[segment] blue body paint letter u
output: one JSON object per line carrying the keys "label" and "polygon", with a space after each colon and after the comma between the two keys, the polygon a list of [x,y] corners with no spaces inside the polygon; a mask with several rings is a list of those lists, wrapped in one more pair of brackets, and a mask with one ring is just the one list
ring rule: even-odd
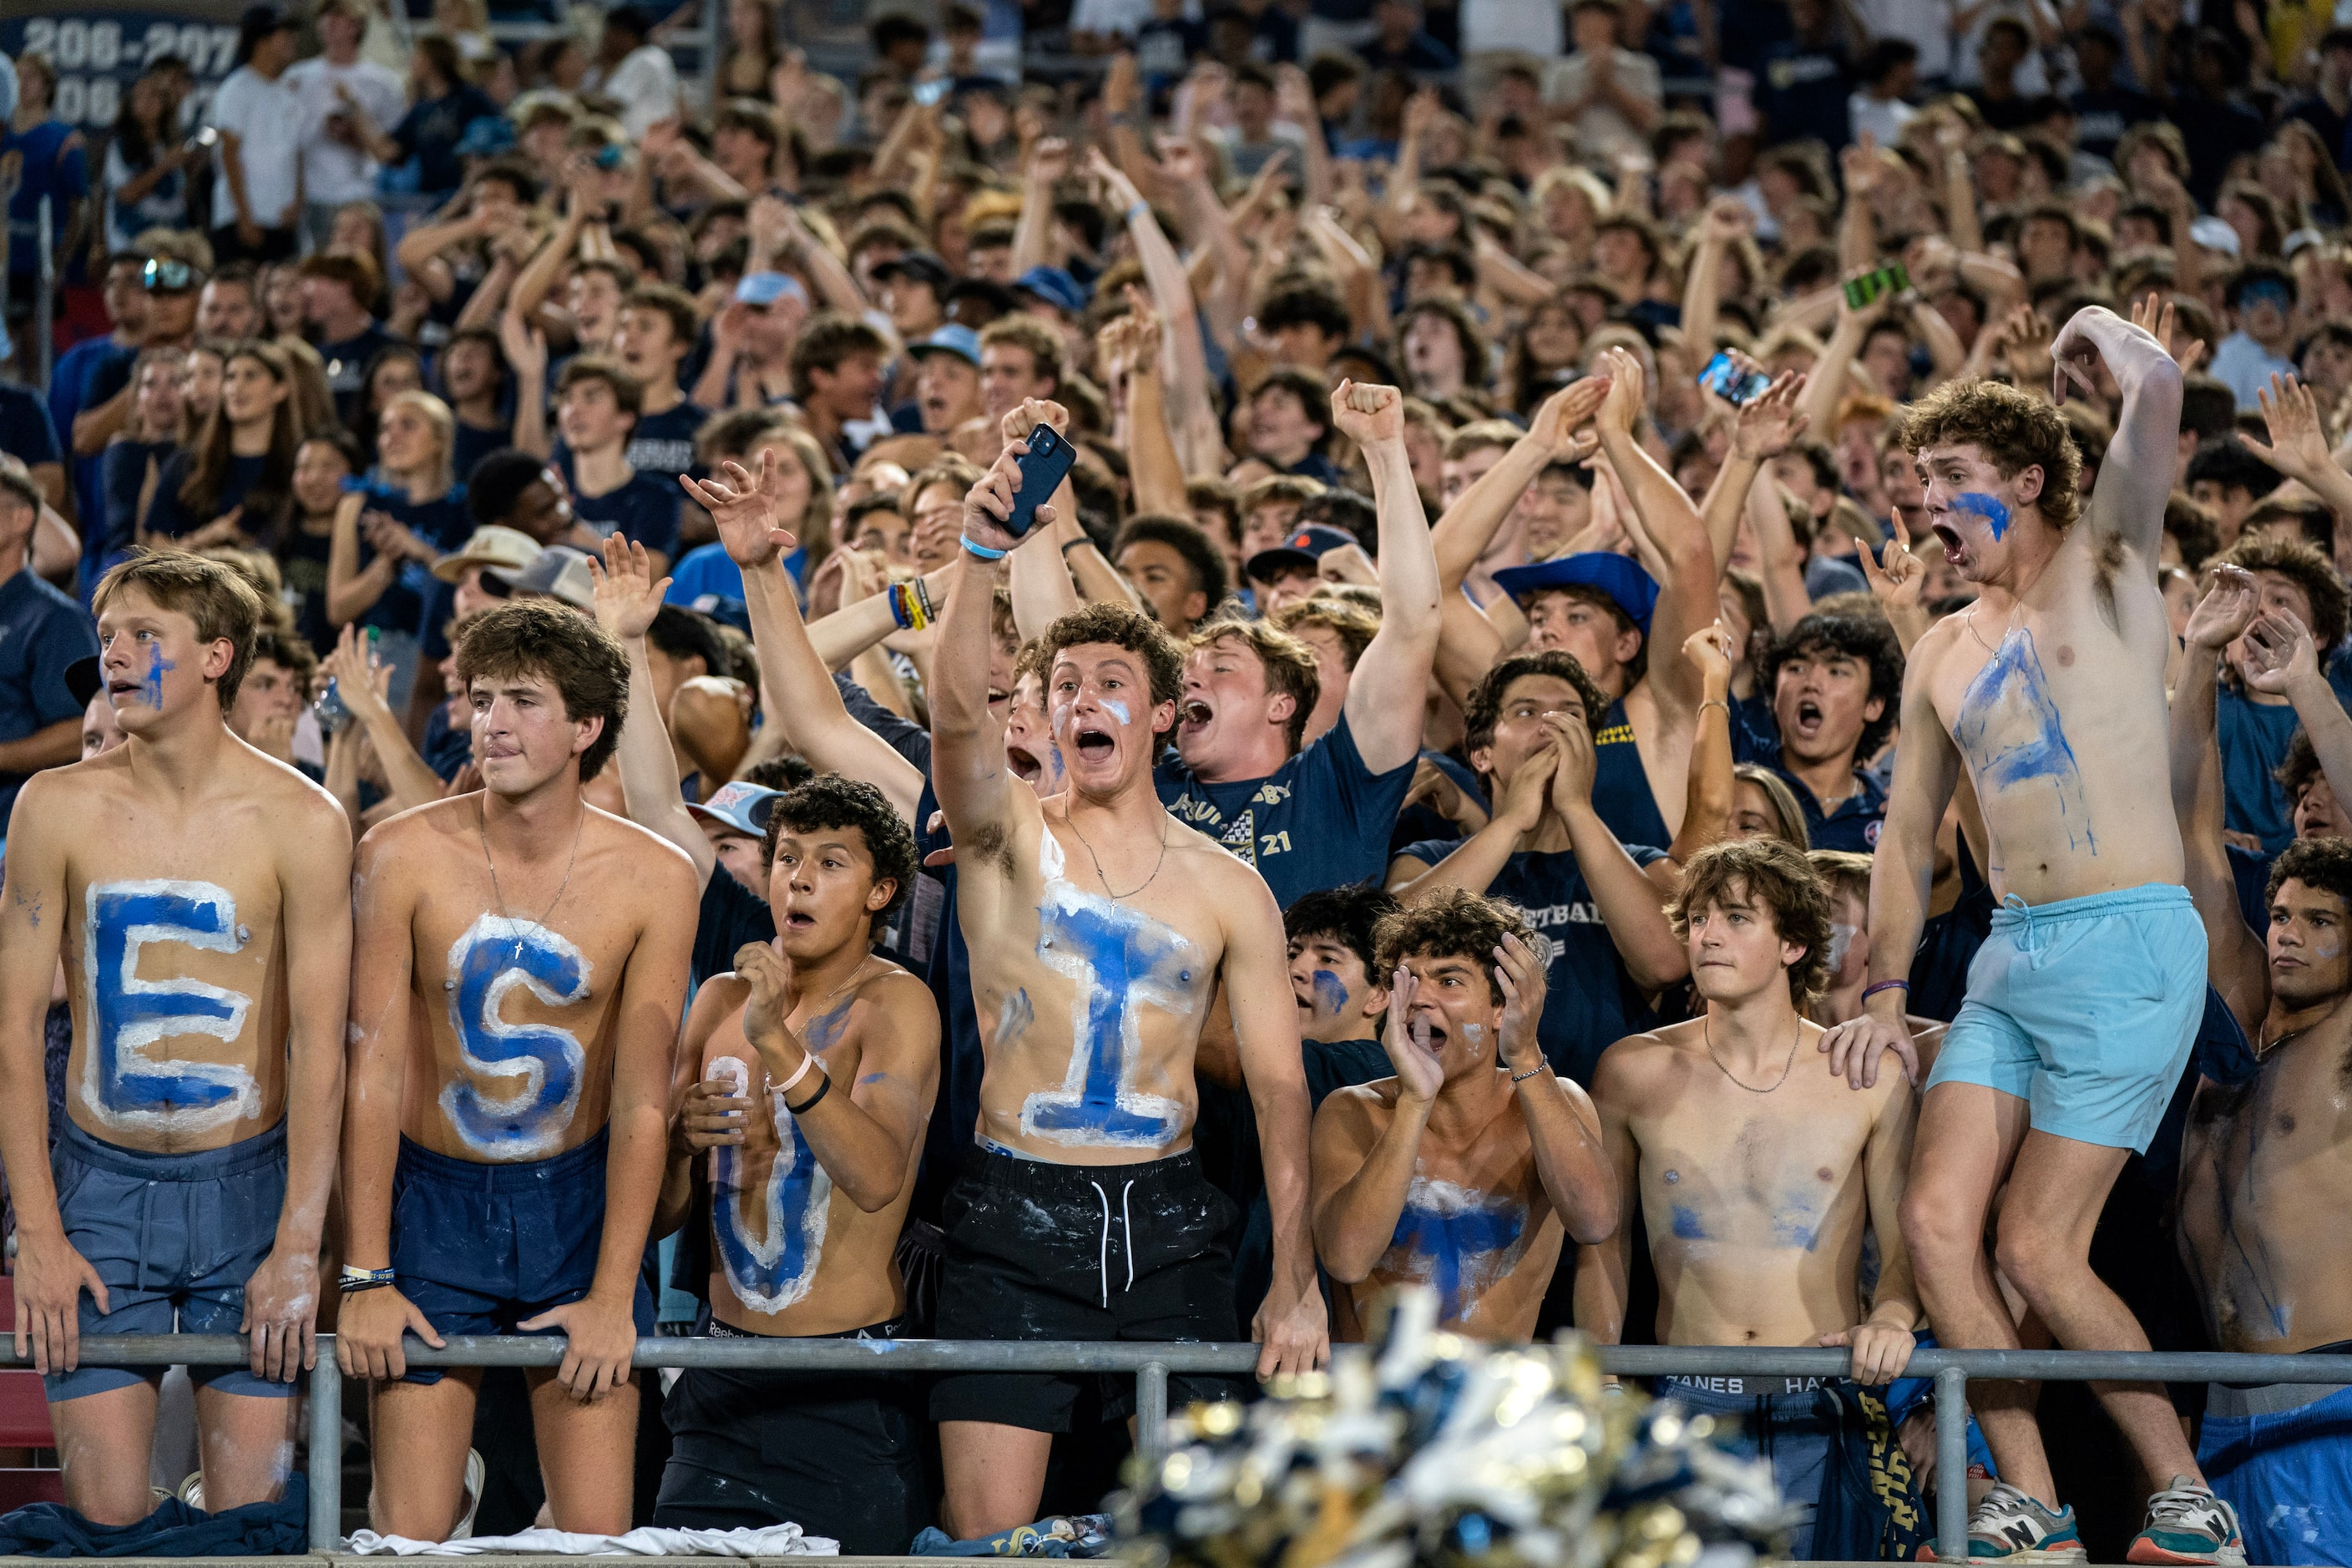
{"label": "blue body paint letter u", "polygon": [[[520,984],[548,1006],[576,1005],[587,997],[590,964],[569,940],[534,922],[484,913],[451,948],[448,962],[450,1022],[458,1040],[462,1072],[444,1087],[438,1100],[463,1142],[487,1158],[502,1161],[542,1158],[558,1151],[579,1099],[585,1053],[572,1032],[553,1026],[509,1024],[500,1016],[508,994]],[[509,1094],[494,1097],[481,1089],[481,1079],[522,1079]]]}
{"label": "blue body paint letter u", "polygon": [[[805,1297],[813,1286],[820,1263],[833,1184],[778,1095],[770,1093],[771,1110],[779,1143],[768,1169],[755,1184],[747,1180],[745,1147],[722,1145],[712,1150],[712,1215],[715,1247],[731,1289],[746,1305],[761,1313],[780,1312]],[[731,1079],[737,1096],[750,1095],[751,1070],[740,1059],[724,1056],[711,1062],[709,1077]],[[754,1239],[748,1221],[750,1212],[762,1216],[761,1238]]]}
{"label": "blue body paint letter u", "polygon": [[85,900],[84,958],[91,1025],[79,1093],[85,1106],[108,1127],[182,1133],[207,1131],[260,1112],[259,1088],[250,1068],[234,1062],[155,1061],[148,1053],[162,1041],[195,1036],[233,1043],[241,1037],[252,998],[240,993],[185,977],[140,979],[142,949],[151,944],[178,944],[215,952],[235,953],[242,947],[233,898],[225,889],[206,882],[157,879],[89,885]]}

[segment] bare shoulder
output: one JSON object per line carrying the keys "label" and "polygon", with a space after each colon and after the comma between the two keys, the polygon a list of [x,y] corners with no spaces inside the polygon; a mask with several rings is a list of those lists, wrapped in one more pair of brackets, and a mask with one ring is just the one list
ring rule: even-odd
{"label": "bare shoulder", "polygon": [[1690,1053],[1698,1049],[1696,1022],[1674,1025],[1622,1038],[1606,1047],[1598,1060],[1588,1097],[1594,1102],[1613,1101],[1621,1105],[1643,1098],[1663,1074],[1677,1070]]}
{"label": "bare shoulder", "polygon": [[247,746],[237,786],[239,798],[259,809],[275,835],[288,835],[316,843],[320,839],[348,847],[351,841],[351,823],[342,807],[324,787],[299,770]]}
{"label": "bare shoulder", "polygon": [[891,1027],[901,1028],[908,1020],[928,1021],[935,1034],[938,1026],[937,999],[928,984],[901,966],[877,959],[878,970],[859,982],[856,995],[874,1008],[889,1013],[896,1021]]}
{"label": "bare shoulder", "polygon": [[643,884],[632,883],[633,890],[640,895],[672,896],[682,893],[692,902],[697,897],[697,875],[693,863],[686,853],[669,841],[627,819],[593,806],[584,806],[590,826],[594,830],[599,850],[621,856],[627,867],[627,876],[646,878]]}
{"label": "bare shoulder", "polygon": [[1256,868],[1242,859],[1230,849],[1171,816],[1171,859],[1179,865],[1182,872],[1219,900],[1240,900],[1246,902],[1224,904],[1227,909],[1239,911],[1274,903],[1271,892]]}
{"label": "bare shoulder", "polygon": [[380,866],[389,861],[404,862],[411,857],[436,854],[459,835],[473,835],[480,820],[480,802],[475,795],[456,796],[414,807],[380,822],[359,839],[358,853],[363,864]]}
{"label": "bare shoulder", "polygon": [[1391,1077],[1339,1088],[1328,1096],[1316,1112],[1315,1122],[1319,1126],[1327,1123],[1353,1130],[1376,1127],[1394,1110],[1399,1087],[1397,1079]]}

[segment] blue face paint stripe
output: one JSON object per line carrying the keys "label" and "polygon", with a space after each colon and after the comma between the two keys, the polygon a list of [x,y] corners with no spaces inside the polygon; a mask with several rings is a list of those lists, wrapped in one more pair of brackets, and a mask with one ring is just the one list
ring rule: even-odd
{"label": "blue face paint stripe", "polygon": [[2012,520],[2010,509],[1997,498],[1982,492],[1964,492],[1956,496],[1951,502],[1951,509],[1985,518],[1995,542],[2001,540],[2010,527]]}
{"label": "blue face paint stripe", "polygon": [[163,706],[163,678],[165,673],[176,668],[175,664],[163,658],[159,644],[151,644],[149,668],[145,677],[142,693],[142,701],[158,710]]}

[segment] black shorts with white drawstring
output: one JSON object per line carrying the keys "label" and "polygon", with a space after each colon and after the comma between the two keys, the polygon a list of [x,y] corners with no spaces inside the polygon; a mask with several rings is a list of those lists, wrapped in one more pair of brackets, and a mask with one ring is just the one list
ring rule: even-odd
{"label": "black shorts with white drawstring", "polygon": [[[944,1199],[945,1255],[935,1332],[944,1340],[1228,1342],[1237,1339],[1226,1235],[1236,1215],[1231,1201],[1203,1178],[1194,1152],[1132,1165],[1063,1165],[979,1149]],[[1068,1431],[1081,1389],[1096,1386],[1106,1419],[1121,1419],[1133,1409],[1133,1374],[978,1373],[950,1374],[933,1387],[929,1405],[932,1419],[989,1422],[1045,1432]],[[1234,1379],[1171,1373],[1169,1405],[1234,1396]]]}

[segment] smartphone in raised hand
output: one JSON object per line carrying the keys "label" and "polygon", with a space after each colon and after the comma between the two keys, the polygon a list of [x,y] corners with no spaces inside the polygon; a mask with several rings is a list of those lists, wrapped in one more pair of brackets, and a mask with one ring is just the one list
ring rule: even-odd
{"label": "smartphone in raised hand", "polygon": [[1017,462],[1021,481],[1011,513],[1003,525],[1005,531],[1015,538],[1024,537],[1034,524],[1036,507],[1046,504],[1076,462],[1076,447],[1049,425],[1040,423],[1026,437],[1028,450]]}

